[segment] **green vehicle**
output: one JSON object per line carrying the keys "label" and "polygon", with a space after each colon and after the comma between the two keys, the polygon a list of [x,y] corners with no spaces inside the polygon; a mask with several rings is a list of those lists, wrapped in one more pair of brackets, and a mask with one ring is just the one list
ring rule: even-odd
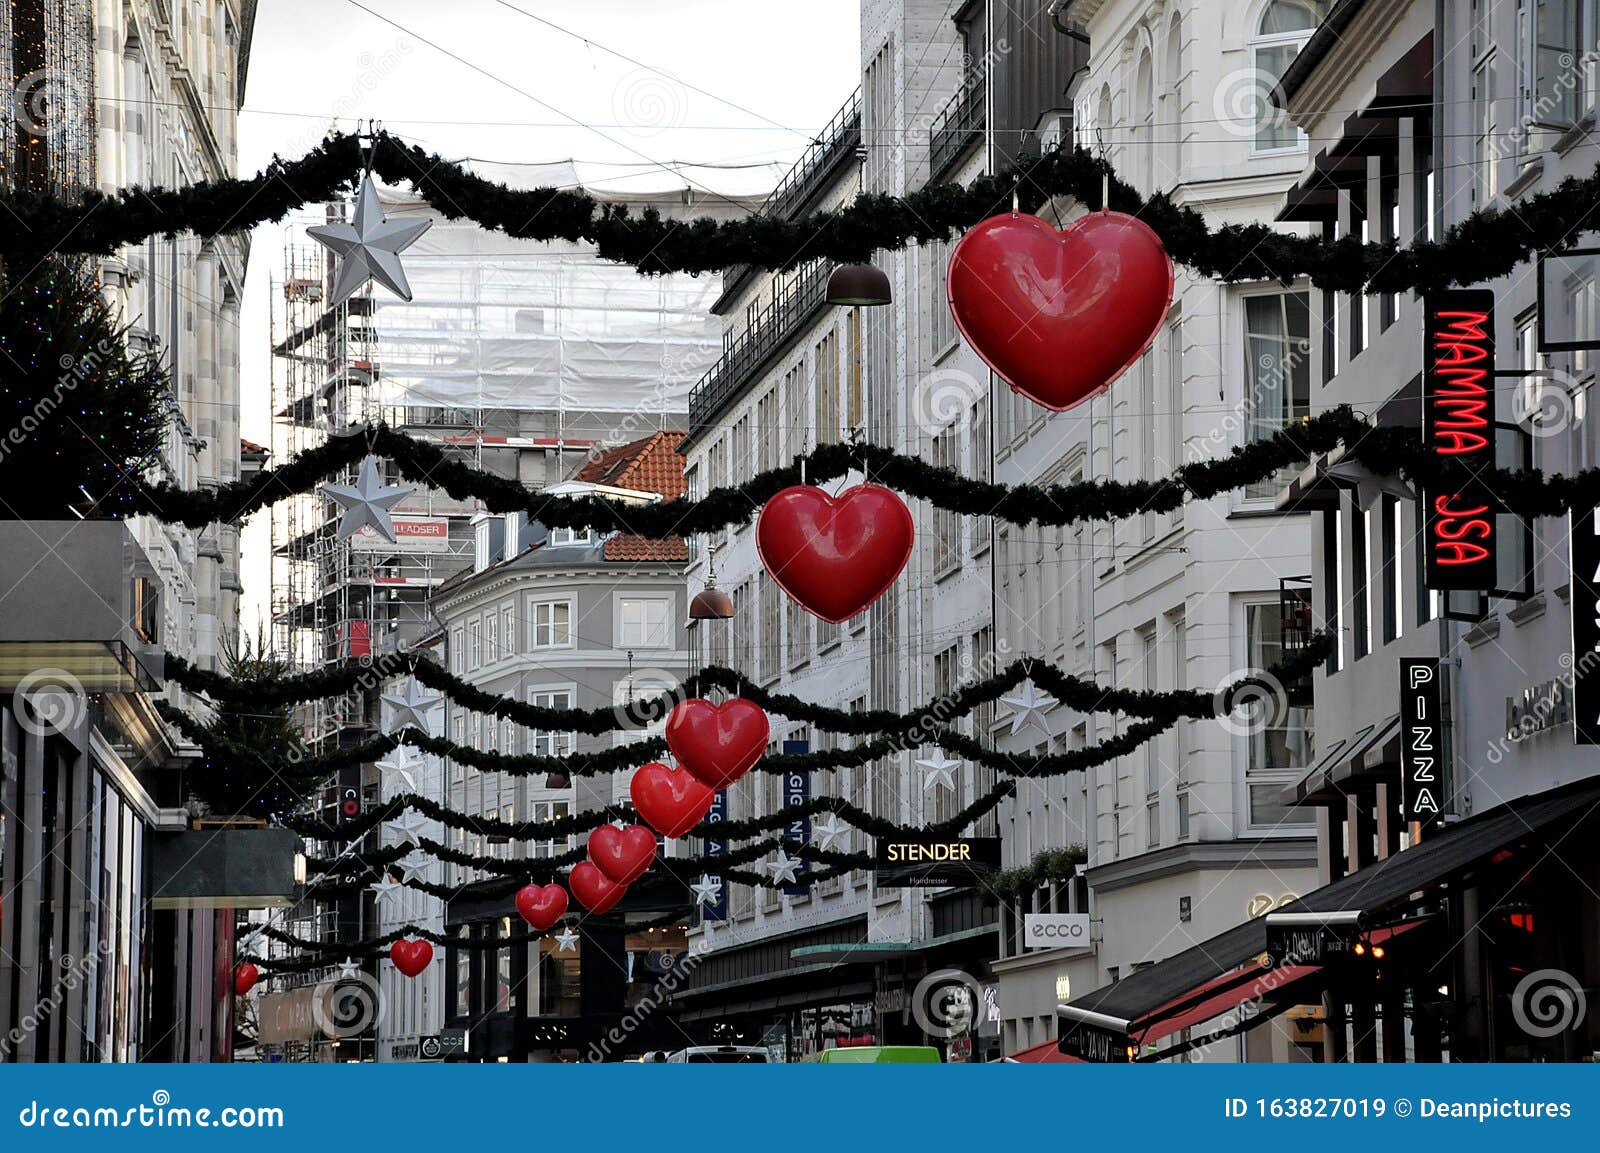
{"label": "green vehicle", "polygon": [[850,1046],[823,1050],[811,1059],[820,1063],[904,1063],[932,1064],[942,1063],[938,1049],[927,1046]]}

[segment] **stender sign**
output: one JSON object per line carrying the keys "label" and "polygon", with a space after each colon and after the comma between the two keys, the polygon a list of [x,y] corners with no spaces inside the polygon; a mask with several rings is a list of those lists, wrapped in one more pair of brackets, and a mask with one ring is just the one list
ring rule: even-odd
{"label": "stender sign", "polygon": [[971,884],[981,881],[1000,869],[1001,861],[1001,843],[999,838],[891,838],[875,838],[875,877],[879,887],[914,887]]}
{"label": "stender sign", "polygon": [[[1432,455],[1473,470],[1493,468],[1495,461],[1494,295],[1486,290],[1452,290],[1430,293],[1425,300],[1422,398],[1424,443]],[[1428,588],[1444,591],[1485,591],[1495,589],[1497,572],[1496,514],[1502,510],[1486,486],[1471,478],[1457,490],[1424,492],[1425,578]]]}

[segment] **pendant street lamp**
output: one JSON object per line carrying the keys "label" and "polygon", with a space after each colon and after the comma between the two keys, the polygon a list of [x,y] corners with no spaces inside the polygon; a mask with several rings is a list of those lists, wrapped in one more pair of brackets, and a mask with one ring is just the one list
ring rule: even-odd
{"label": "pendant street lamp", "polygon": [[832,305],[873,307],[887,305],[893,300],[889,279],[883,271],[870,264],[846,264],[835,267],[829,278],[826,299]]}

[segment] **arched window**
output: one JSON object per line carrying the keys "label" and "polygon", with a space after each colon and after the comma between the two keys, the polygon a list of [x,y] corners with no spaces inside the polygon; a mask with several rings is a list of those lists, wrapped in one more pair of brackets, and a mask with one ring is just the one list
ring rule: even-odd
{"label": "arched window", "polygon": [[1145,48],[1140,54],[1137,66],[1131,140],[1134,156],[1135,181],[1142,194],[1149,195],[1154,191],[1154,88],[1153,63],[1150,51]]}
{"label": "arched window", "polygon": [[1253,146],[1255,152],[1268,152],[1299,148],[1303,143],[1301,133],[1271,101],[1270,94],[1327,12],[1328,0],[1270,0],[1262,10],[1251,45],[1251,56],[1256,103],[1256,119]]}
{"label": "arched window", "polygon": [[[1158,128],[1158,135],[1167,142],[1163,150],[1170,176],[1175,179],[1183,173],[1183,144],[1184,84],[1185,78],[1181,15],[1175,14],[1170,25],[1166,48],[1165,71]],[[1162,183],[1168,183],[1165,175]]]}
{"label": "arched window", "polygon": [[1099,140],[1092,142],[1109,149],[1115,142],[1112,136],[1112,99],[1109,85],[1103,85],[1098,100],[1095,121],[1095,129]]}

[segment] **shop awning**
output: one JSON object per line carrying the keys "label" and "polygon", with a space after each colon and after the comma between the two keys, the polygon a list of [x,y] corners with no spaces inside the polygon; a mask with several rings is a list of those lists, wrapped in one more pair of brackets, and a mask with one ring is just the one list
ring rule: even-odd
{"label": "shop awning", "polygon": [[1009,1055],[1002,1059],[1006,1063],[1082,1063],[1081,1059],[1062,1053],[1056,1041],[1048,1041]]}
{"label": "shop awning", "polygon": [[1400,718],[1396,715],[1379,722],[1365,726],[1348,737],[1339,739],[1309,771],[1284,791],[1284,802],[1291,806],[1321,804],[1344,804],[1352,785],[1395,775],[1398,771],[1400,748]]}
{"label": "shop awning", "polygon": [[1264,967],[1289,979],[1279,989],[1310,977],[1294,970],[1339,961],[1357,939],[1373,942],[1375,934],[1402,923],[1415,895],[1465,878],[1503,853],[1537,844],[1600,812],[1600,777],[1514,800],[1434,833],[1417,846],[1351,874],[1262,917],[1256,918],[1058,1008],[1063,1050],[1097,1060],[1132,1060],[1127,1048],[1143,1043],[1150,1033],[1180,1015],[1213,1009],[1224,998],[1261,979]]}

